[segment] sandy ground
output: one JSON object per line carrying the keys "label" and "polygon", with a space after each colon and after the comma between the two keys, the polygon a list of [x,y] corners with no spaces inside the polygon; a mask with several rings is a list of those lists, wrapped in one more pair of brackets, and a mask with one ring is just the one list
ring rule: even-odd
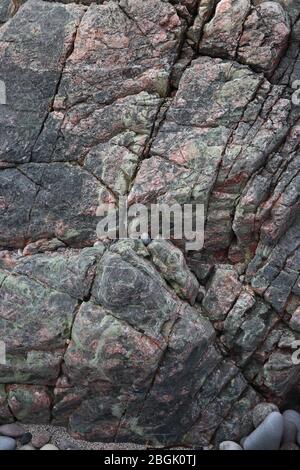
{"label": "sandy ground", "polygon": [[[56,426],[46,425],[21,425],[34,436],[39,434],[42,431],[46,431],[50,433],[52,437],[50,442],[60,448],[60,442],[67,440],[74,445],[77,449],[88,450],[141,450],[148,449],[154,447],[146,447],[142,445],[138,445],[133,443],[112,443],[90,442],[79,440],[72,438],[65,428]],[[178,446],[177,449],[181,449]]]}

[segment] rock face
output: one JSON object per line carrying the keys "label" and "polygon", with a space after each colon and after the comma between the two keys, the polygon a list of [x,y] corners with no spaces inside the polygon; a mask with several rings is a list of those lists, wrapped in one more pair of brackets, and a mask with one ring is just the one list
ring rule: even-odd
{"label": "rock face", "polygon": [[[203,0],[199,1],[127,0],[60,2],[31,0],[0,3],[0,79],[6,86],[6,104],[0,105],[0,341],[5,345],[6,361],[0,361],[0,425],[14,421],[67,425],[74,436],[91,440],[214,445],[247,438],[246,447],[261,448],[261,421],[274,407],[265,412],[267,401],[299,410],[300,356],[299,352],[300,264],[299,172],[300,110],[297,87],[300,70],[299,47],[300,30],[299,7],[294,1]],[[203,204],[205,223],[204,246],[199,250],[187,251],[185,241],[145,238],[97,242],[96,224],[100,221],[99,203],[117,204],[122,196],[131,204]],[[278,449],[283,431],[282,417],[276,412],[269,415],[279,426],[269,447]],[[253,409],[257,410],[254,432]]]}

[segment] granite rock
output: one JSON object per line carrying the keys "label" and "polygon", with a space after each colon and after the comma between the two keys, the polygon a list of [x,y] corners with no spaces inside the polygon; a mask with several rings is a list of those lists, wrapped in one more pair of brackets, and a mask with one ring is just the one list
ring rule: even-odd
{"label": "granite rock", "polygon": [[[300,22],[298,0],[137,0],[81,1],[3,0],[0,7],[0,91],[1,95],[0,114],[0,424],[16,421],[67,425],[74,437],[94,440],[164,445],[179,444],[217,448],[225,441],[240,442],[243,437],[247,448],[279,448],[282,432],[285,440],[295,440],[295,421],[279,416],[277,409],[299,409],[299,310],[300,306],[299,125]],[[204,233],[202,248],[189,249],[188,238],[161,240],[147,227],[134,239],[98,238],[97,228],[105,203],[116,209],[123,197],[132,212],[140,202],[150,209],[152,204],[201,204]],[[128,227],[132,228],[140,220],[136,212]],[[273,439],[265,434],[273,422]],[[283,421],[294,424],[283,430]]]}

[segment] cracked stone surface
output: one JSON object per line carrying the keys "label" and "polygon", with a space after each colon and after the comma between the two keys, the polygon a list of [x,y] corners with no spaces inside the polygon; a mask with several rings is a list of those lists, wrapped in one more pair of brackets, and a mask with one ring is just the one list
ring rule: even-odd
{"label": "cracked stone surface", "polygon": [[[300,258],[299,175],[300,109],[295,81],[300,79],[300,10],[298,0],[135,0],[83,1],[3,0],[0,7],[0,79],[6,83],[7,105],[0,105],[0,339],[6,344],[7,364],[0,364],[0,422],[49,423],[68,426],[73,436],[94,441],[215,446],[225,440],[239,441],[253,430],[252,410],[258,403],[268,401],[284,408],[300,409],[300,366],[291,359],[300,336]],[[146,247],[140,239],[97,241],[98,202],[116,205],[123,196],[130,206],[134,203],[203,203],[205,210],[205,236],[202,250],[186,251],[184,241],[153,239]]]}

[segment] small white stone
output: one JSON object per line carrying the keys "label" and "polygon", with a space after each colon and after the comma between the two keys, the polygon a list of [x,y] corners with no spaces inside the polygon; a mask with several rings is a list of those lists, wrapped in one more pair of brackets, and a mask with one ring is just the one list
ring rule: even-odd
{"label": "small white stone", "polygon": [[47,444],[43,446],[40,450],[59,450],[55,445],[51,444]]}
{"label": "small white stone", "polygon": [[223,441],[219,446],[219,450],[243,450],[241,446],[235,442],[233,441]]}

